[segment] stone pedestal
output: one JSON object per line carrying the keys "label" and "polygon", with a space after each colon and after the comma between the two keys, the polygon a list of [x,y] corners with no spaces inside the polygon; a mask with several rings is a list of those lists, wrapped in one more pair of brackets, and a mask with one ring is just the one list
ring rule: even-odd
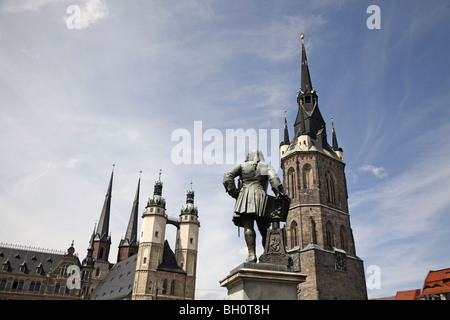
{"label": "stone pedestal", "polygon": [[305,281],[306,276],[297,272],[292,272],[288,267],[281,265],[277,265],[262,263],[243,263],[231,271],[227,277],[220,281],[220,286],[228,288],[228,300],[297,300],[297,285]]}

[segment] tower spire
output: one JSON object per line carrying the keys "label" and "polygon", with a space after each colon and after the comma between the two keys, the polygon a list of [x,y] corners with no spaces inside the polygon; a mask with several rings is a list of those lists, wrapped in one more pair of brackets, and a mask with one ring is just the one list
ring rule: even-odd
{"label": "tower spire", "polygon": [[338,156],[342,161],[343,159],[343,149],[338,146],[338,143],[336,134],[334,124],[333,117],[331,117],[332,125],[332,149]]}
{"label": "tower spire", "polygon": [[300,39],[301,37],[302,45],[302,51],[301,72],[301,89],[302,93],[305,93],[310,91],[313,90],[309,69],[306,53],[304,41],[304,34],[301,34]]}
{"label": "tower spire", "polygon": [[312,84],[306,52],[304,40],[305,37],[303,33],[301,36],[302,46],[301,73],[301,86],[297,96],[298,112],[294,126],[295,130],[295,138],[298,138],[302,135],[306,135],[310,137],[313,145],[320,149],[327,147],[326,138],[326,126],[318,106],[318,95]]}
{"label": "tower spire", "polygon": [[125,236],[125,240],[129,240],[130,244],[136,241],[137,239],[137,234],[138,212],[139,200],[140,188],[140,184],[141,178],[139,177],[138,183],[132,208],[128,225],[127,230]]}
{"label": "tower spire", "polygon": [[280,146],[287,145],[291,144],[290,143],[288,128],[287,122],[286,111],[285,109],[284,112],[284,139],[281,143]]}
{"label": "tower spire", "polygon": [[104,203],[99,222],[97,226],[96,235],[102,240],[103,240],[109,237],[109,229],[110,211],[111,207],[112,189],[114,170],[115,164],[113,164],[113,167],[110,180],[109,183]]}
{"label": "tower spire", "polygon": [[138,182],[134,200],[125,236],[119,243],[119,250],[118,254],[117,263],[137,253],[138,249],[137,240],[138,213],[139,201],[140,187],[141,175],[142,171],[141,170]]}

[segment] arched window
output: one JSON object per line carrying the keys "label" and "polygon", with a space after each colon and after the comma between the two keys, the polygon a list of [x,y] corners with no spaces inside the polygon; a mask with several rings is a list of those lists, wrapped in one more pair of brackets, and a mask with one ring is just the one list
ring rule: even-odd
{"label": "arched window", "polygon": [[293,199],[294,199],[296,194],[295,191],[295,186],[296,188],[295,181],[295,173],[294,168],[291,167],[288,171],[288,182],[289,194],[292,200]]}
{"label": "arched window", "polygon": [[303,175],[302,173],[303,183],[303,188],[306,189],[312,189],[313,187],[313,175],[312,168],[310,164],[305,164],[302,169]]}
{"label": "arched window", "polygon": [[334,174],[331,170],[332,169],[328,169],[326,173],[326,177],[327,195],[327,202],[329,203],[336,204],[336,196],[335,192],[336,186],[336,182]]}
{"label": "arched window", "polygon": [[103,258],[103,254],[104,250],[103,248],[100,248],[99,253],[99,259],[102,259]]}
{"label": "arched window", "polygon": [[340,245],[343,250],[347,252],[348,251],[348,247],[347,232],[345,227],[343,226],[341,226],[340,231]]}
{"label": "arched window", "polygon": [[170,291],[170,295],[175,295],[175,280],[172,280],[171,285]]}
{"label": "arched window", "polygon": [[296,221],[292,221],[290,230],[291,232],[291,248],[298,246],[298,226]]}
{"label": "arched window", "polygon": [[168,283],[166,278],[163,282],[163,294],[167,294],[167,289]]}
{"label": "arched window", "polygon": [[334,232],[333,227],[330,221],[328,221],[326,225],[326,235],[325,244],[328,249],[330,249],[335,246],[334,243]]}

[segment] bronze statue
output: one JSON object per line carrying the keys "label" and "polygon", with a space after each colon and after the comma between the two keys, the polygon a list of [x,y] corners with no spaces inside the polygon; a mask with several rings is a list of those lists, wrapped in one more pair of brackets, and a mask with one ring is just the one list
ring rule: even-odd
{"label": "bronze statue", "polygon": [[[269,207],[273,207],[274,199],[279,199],[290,200],[286,194],[282,184],[273,167],[265,162],[262,152],[254,149],[249,151],[245,162],[234,167],[229,171],[224,174],[223,183],[228,194],[237,200],[234,209],[233,221],[236,226],[244,228],[244,233],[245,239],[248,249],[248,255],[247,262],[256,262],[256,247],[255,243],[256,235],[254,228],[254,222],[256,221],[258,229],[261,234],[263,247],[265,247],[267,232],[271,222],[278,223],[286,220],[280,214],[280,208],[269,211]],[[269,197],[266,192],[269,182],[273,191],[277,198]],[[237,188],[234,179],[239,176],[238,186]],[[273,226],[279,228],[279,224]],[[268,205],[269,201],[273,205]]]}

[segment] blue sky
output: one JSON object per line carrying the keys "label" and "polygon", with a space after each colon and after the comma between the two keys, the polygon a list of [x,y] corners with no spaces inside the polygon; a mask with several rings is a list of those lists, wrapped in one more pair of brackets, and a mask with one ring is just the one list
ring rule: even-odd
{"label": "blue sky", "polygon": [[[304,33],[312,81],[319,95],[319,105],[330,132],[333,115],[340,146],[344,149],[351,220],[358,255],[364,260],[365,266],[377,265],[381,272],[381,288],[369,290],[369,297],[391,296],[399,290],[421,288],[427,271],[450,267],[448,239],[450,196],[450,97],[449,60],[450,2],[441,0],[425,4],[421,1],[202,1],[5,0],[0,3],[0,231],[2,242],[65,250],[73,239],[81,260],[85,255],[91,232],[100,215],[112,165],[116,163],[110,227],[113,242],[110,259],[115,262],[118,242],[125,233],[140,169],[142,173],[140,208],[142,212],[161,168],[168,214],[177,216],[192,178],[201,223],[196,297],[200,299],[223,299],[227,294],[218,282],[245,259],[245,244],[230,220],[234,201],[225,194],[221,181],[223,173],[233,166],[227,163],[174,164],[171,154],[177,142],[170,139],[176,129],[187,129],[194,143],[194,121],[201,121],[203,133],[209,128],[225,135],[227,129],[278,130],[282,130],[285,109],[291,135],[297,110],[296,95],[300,85],[300,34]],[[368,30],[366,8],[373,3],[381,8],[381,29]],[[70,5],[79,6],[82,19],[80,29],[68,29],[66,22]],[[173,248],[175,231],[168,226],[168,237]],[[202,146],[192,151],[204,151],[210,142],[204,141]]]}

